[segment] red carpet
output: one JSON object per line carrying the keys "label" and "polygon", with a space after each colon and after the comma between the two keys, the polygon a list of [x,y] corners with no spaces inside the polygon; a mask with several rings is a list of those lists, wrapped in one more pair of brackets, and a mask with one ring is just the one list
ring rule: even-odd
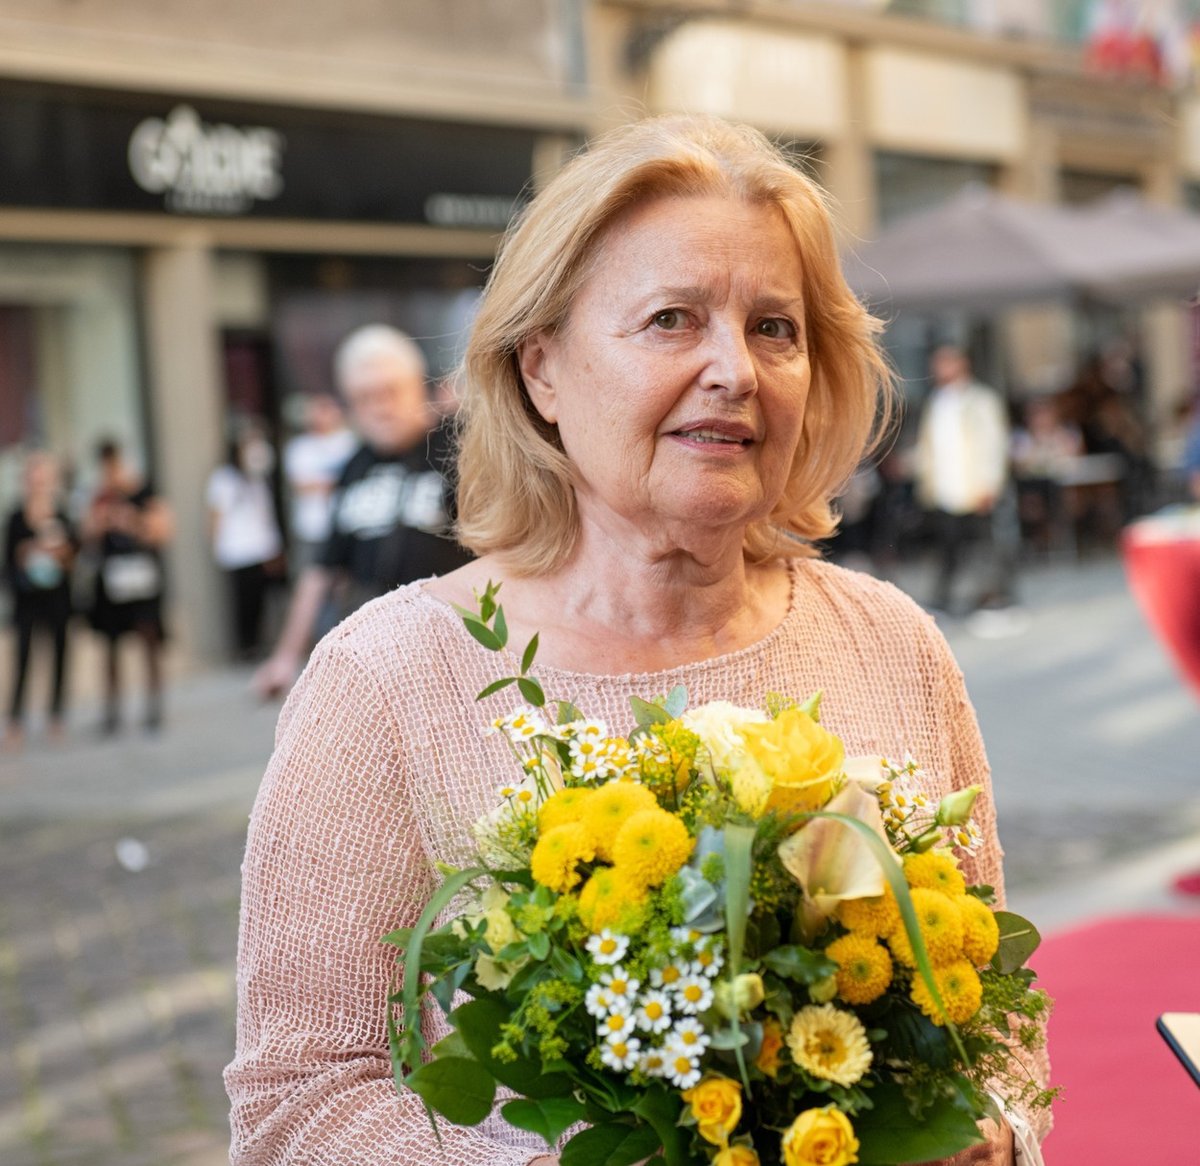
{"label": "red carpet", "polygon": [[1064,1089],[1055,1109],[1055,1127],[1044,1145],[1047,1166],[1200,1166],[1200,1091],[1155,1029],[1156,1016],[1167,1011],[1200,1011],[1200,912],[1187,916],[1129,917],[1106,920],[1048,937],[1029,962],[1039,972],[1039,983],[1055,1000],[1049,1039],[1053,1081]]}

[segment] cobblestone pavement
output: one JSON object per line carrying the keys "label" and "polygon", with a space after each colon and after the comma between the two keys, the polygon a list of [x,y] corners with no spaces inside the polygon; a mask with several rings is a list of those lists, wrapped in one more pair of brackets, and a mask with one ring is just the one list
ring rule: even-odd
{"label": "cobblestone pavement", "polygon": [[[247,673],[230,670],[177,679],[166,729],[154,738],[133,731],[109,741],[87,735],[94,709],[81,707],[65,743],[53,746],[33,734],[22,755],[0,755],[0,1123],[0,1163],[9,1166],[214,1166],[227,1160],[227,1105],[219,1075],[232,1052],[238,875],[246,818],[269,748],[277,709],[247,699]],[[1200,866],[1200,710],[1150,636],[1126,592],[1118,563],[1103,560],[1078,566],[1027,570],[1023,583],[1024,617],[1002,636],[962,620],[944,626],[966,675],[992,758],[1012,899],[1052,930],[1099,910],[1200,910],[1164,890],[1172,870]],[[911,571],[899,582],[919,595],[924,577]]]}

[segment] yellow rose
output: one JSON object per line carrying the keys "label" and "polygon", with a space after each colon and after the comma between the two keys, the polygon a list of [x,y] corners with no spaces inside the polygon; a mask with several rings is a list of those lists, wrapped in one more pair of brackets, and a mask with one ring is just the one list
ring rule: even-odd
{"label": "yellow rose", "polygon": [[766,1075],[772,1078],[776,1077],[780,1064],[780,1055],[784,1042],[782,1027],[775,1019],[767,1019],[763,1024],[763,1032],[761,1046],[755,1061],[755,1066]]}
{"label": "yellow rose", "polygon": [[745,760],[733,779],[733,791],[740,808],[757,816],[773,811],[793,813],[819,809],[830,799],[843,770],[844,748],[840,739],[824,729],[803,710],[793,707],[766,724],[745,724],[740,729],[744,741]]}
{"label": "yellow rose", "polygon": [[785,1166],[847,1166],[858,1161],[859,1143],[846,1116],[833,1105],[820,1108],[810,1109],[800,1114],[784,1134],[782,1141]]}
{"label": "yellow rose", "polygon": [[738,1144],[726,1146],[719,1151],[712,1162],[712,1166],[760,1166],[760,1160],[753,1147]]}
{"label": "yellow rose", "polygon": [[723,1146],[740,1119],[742,1112],[741,1085],[737,1082],[719,1075],[708,1075],[692,1088],[683,1092],[682,1097],[690,1106],[692,1114],[696,1118],[701,1136],[712,1144]]}

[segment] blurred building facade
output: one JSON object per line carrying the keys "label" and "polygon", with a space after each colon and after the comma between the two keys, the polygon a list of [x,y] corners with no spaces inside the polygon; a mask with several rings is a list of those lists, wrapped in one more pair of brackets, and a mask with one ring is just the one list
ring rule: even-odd
{"label": "blurred building facade", "polygon": [[[201,657],[220,651],[222,593],[208,559],[200,496],[231,414],[256,413],[281,426],[294,395],[327,385],[333,345],[354,325],[382,318],[414,333],[438,375],[452,365],[499,233],[519,200],[592,132],[650,111],[706,111],[750,122],[787,143],[836,197],[851,241],[974,180],[1029,199],[1078,200],[1129,184],[1168,204],[1200,206],[1200,98],[1164,52],[1154,68],[1094,59],[1106,5],[1002,0],[812,3],[762,0],[542,0],[409,2],[281,0],[267,7],[216,0],[202,9],[178,0],[8,0],[0,19],[0,491],[10,486],[16,451],[37,442],[69,455],[86,484],[92,443],[103,434],[121,437],[175,505],[181,527],[170,565],[183,650]],[[1000,332],[1009,378],[1038,389],[1063,375],[1077,339],[1066,313],[1012,312]],[[1139,314],[1151,394],[1164,410],[1193,374],[1183,313],[1169,305]],[[902,335],[899,352],[921,352],[928,335]],[[1188,6],[1165,5],[1187,31]]]}

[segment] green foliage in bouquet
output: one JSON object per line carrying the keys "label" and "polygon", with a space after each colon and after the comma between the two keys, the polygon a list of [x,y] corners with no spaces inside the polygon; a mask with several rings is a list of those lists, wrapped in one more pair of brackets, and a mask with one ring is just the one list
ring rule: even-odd
{"label": "green foliage in bouquet", "polygon": [[[404,973],[389,1000],[389,1034],[396,1088],[417,1092],[430,1114],[467,1126],[490,1115],[501,1086],[516,1095],[499,1108],[505,1121],[559,1148],[562,1166],[628,1166],[648,1158],[657,1165],[899,1166],[944,1157],[979,1141],[978,1119],[999,1114],[990,1090],[1027,1105],[1048,1106],[1054,1097],[1025,1070],[1021,1055],[1041,1044],[1049,1001],[1025,964],[1039,942],[1032,923],[995,907],[992,888],[966,884],[957,861],[982,841],[970,815],[977,789],[958,791],[932,805],[913,759],[845,758],[841,740],[820,726],[820,694],[803,701],[765,693],[763,710],[716,702],[690,710],[682,687],[650,700],[630,695],[636,729],[619,738],[566,701],[550,702],[531,672],[537,637],[522,652],[519,672],[487,685],[480,700],[515,684],[529,705],[492,722],[519,766],[520,779],[498,792],[498,809],[474,825],[478,862],[446,876],[415,926],[388,934]],[[490,582],[475,611],[459,611],[475,640],[498,653],[508,646],[508,625]],[[447,1016],[451,1034],[430,1048],[422,1033],[422,1003],[430,996]]]}

